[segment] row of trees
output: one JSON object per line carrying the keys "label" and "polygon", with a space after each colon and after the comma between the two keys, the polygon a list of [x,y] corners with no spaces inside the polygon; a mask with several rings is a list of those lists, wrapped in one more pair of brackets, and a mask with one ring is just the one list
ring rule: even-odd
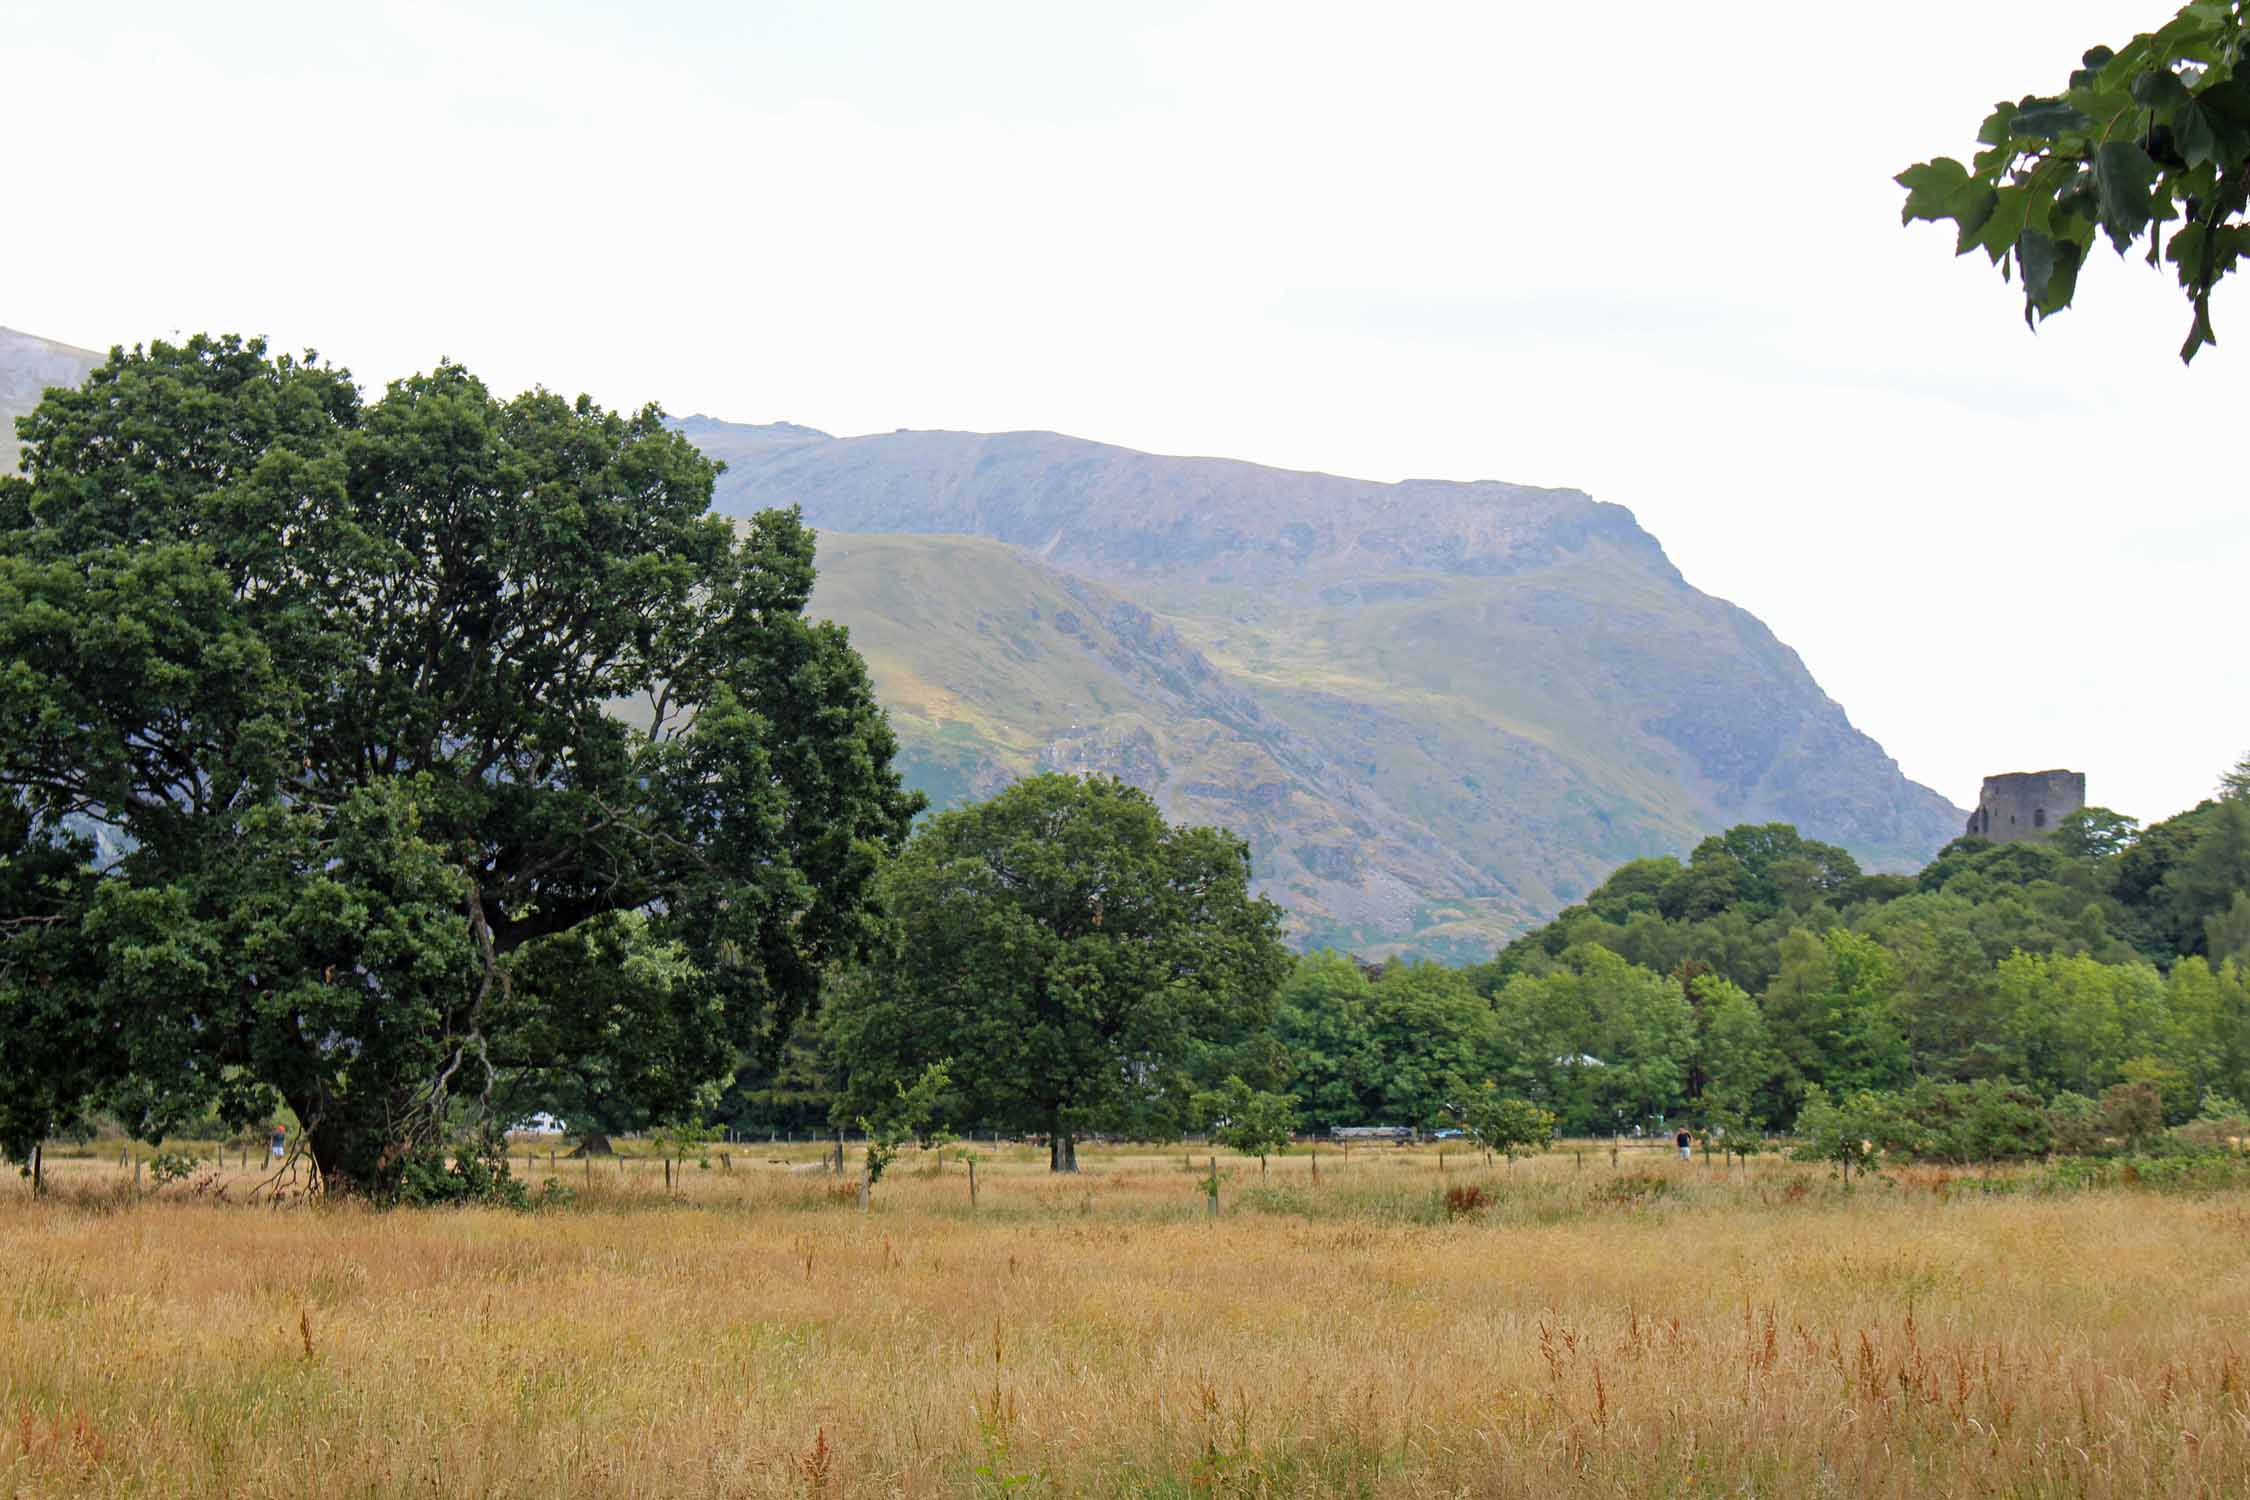
{"label": "row of trees", "polygon": [[[1163,1137],[1281,1105],[1299,1130],[1354,1124],[1462,1125],[1490,1099],[1547,1110],[1567,1133],[1613,1133],[1687,1119],[1741,1133],[1796,1126],[1810,1102],[1880,1096],[1936,1106],[1951,1088],[2021,1090],[2042,1109],[2129,1086],[2151,1090],[2164,1123],[2179,1124],[2212,1100],[2250,1096],[2250,846],[2250,764],[2227,774],[2217,800],[2147,831],[2099,808],[2073,818],[2046,844],[1954,843],[1917,876],[1867,876],[1846,853],[1779,825],[1744,826],[1707,840],[1688,858],[1632,861],[1577,906],[1484,964],[1462,968],[1313,952],[1290,963],[1268,1005],[1263,972],[1209,993],[1214,1003],[1198,1012],[1159,1002],[1067,1034],[1027,979],[1008,983],[1010,953],[1046,974],[1065,932],[1099,933],[1089,905],[1049,927],[990,884],[993,859],[1033,887],[1081,861],[1059,858],[1046,878],[993,830],[1079,802],[1141,806],[1130,790],[1048,779],[932,827],[928,862],[911,847],[896,876],[924,893],[894,900],[893,945],[882,963],[850,973],[795,1055],[799,1099],[857,1098],[943,1053],[961,1076],[996,1070],[957,1099],[968,1115],[992,1125],[1037,1131],[1063,1119],[1057,1162],[1067,1164],[1069,1128]],[[956,934],[975,928],[998,945],[983,957],[959,959]],[[1051,1093],[1034,1106],[1010,1096],[1034,1067]],[[1051,1113],[1063,1087],[1079,1089],[1061,1116]]]}

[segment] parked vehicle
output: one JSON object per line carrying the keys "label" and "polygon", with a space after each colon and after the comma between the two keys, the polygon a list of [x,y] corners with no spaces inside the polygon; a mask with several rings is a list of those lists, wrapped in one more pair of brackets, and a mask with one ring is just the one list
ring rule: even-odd
{"label": "parked vehicle", "polygon": [[1388,1141],[1399,1144],[1409,1143],[1414,1137],[1413,1127],[1398,1125],[1374,1125],[1370,1126],[1332,1126],[1329,1133],[1332,1140],[1343,1141]]}

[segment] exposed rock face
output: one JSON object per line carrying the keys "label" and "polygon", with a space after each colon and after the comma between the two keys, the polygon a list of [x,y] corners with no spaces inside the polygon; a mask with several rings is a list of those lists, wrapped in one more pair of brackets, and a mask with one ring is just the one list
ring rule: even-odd
{"label": "exposed rock face", "polygon": [[1983,780],[1977,809],[1969,815],[1964,834],[2003,843],[2043,838],[2051,834],[2062,819],[2086,806],[2086,780],[2084,772],[2057,769],[2038,772],[1999,774]]}
{"label": "exposed rock face", "polygon": [[105,356],[0,327],[0,473],[14,473],[19,450],[15,419],[32,411],[47,388],[54,386],[76,386]]}
{"label": "exposed rock face", "polygon": [[[1875,866],[1926,860],[1964,814],[1908,780],[1857,730],[1791,651],[1748,613],[1689,586],[1625,509],[1576,493],[1491,482],[1397,484],[1164,457],[1043,433],[906,432],[840,439],[790,425],[751,428],[692,417],[680,425],[728,468],[719,504],[737,515],[766,505],[801,504],[813,524],[840,532],[916,533],[928,545],[971,534],[1009,545],[1024,568],[1059,569],[1079,583],[1035,584],[1021,571],[1007,587],[1115,592],[1100,609],[1066,601],[1047,621],[1122,672],[1207,716],[1205,737],[1260,745],[1239,763],[1191,748],[1192,734],[1135,737],[1138,709],[1089,685],[1070,724],[1045,725],[1039,764],[1111,769],[1150,788],[1175,816],[1193,814],[1234,826],[1252,838],[1264,888],[1296,915],[1304,939],[1464,954],[1570,902],[1625,857],[1685,848],[1703,834],[1739,821],[1795,822],[1811,836],[1842,843]],[[864,535],[834,539],[857,557],[839,562],[824,551],[822,598],[860,639],[903,605],[859,582],[848,603],[828,585],[866,562]],[[877,687],[896,712],[923,691],[917,657],[944,654],[943,635],[962,624],[928,626],[877,655]],[[931,783],[940,799],[1006,780],[1000,748],[970,750],[956,723],[945,753],[979,769]],[[999,718],[1034,726],[997,677],[980,690]],[[910,760],[933,744],[913,714],[901,718]],[[881,537],[902,558],[915,538]],[[948,678],[949,691],[973,685],[974,673]]]}

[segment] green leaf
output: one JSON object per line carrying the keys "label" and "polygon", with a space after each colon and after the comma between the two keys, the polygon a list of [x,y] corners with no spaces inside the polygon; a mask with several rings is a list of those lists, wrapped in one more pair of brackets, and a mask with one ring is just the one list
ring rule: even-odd
{"label": "green leaf", "polygon": [[2019,237],[2016,247],[2017,262],[2021,270],[2026,301],[2025,318],[2028,326],[2068,305],[2074,291],[2080,251],[2074,243],[2029,228]]}
{"label": "green leaf", "polygon": [[1893,180],[1910,191],[1902,215],[1902,223],[1910,223],[1917,219],[1935,220],[1952,217],[1951,200],[1970,180],[1969,172],[1955,159],[1940,157],[1929,162],[1919,163],[1896,175]]}
{"label": "green leaf", "polygon": [[1985,216],[1977,232],[1971,236],[1965,228],[1957,249],[1957,255],[1981,247],[1994,264],[2003,264],[2017,236],[2025,225],[2033,190],[2023,184],[2011,184],[1996,191],[1992,211]]}
{"label": "green leaf", "polygon": [[2093,124],[2092,118],[2062,99],[2027,97],[2018,104],[2009,126],[2012,136],[2037,140],[2051,140],[2066,134],[2084,134]]}
{"label": "green leaf", "polygon": [[2195,96],[2198,104],[2211,115],[2230,121],[2239,126],[2250,128],[2250,84],[2238,79],[2225,79],[2208,85]]}
{"label": "green leaf", "polygon": [[1902,213],[1902,224],[1921,219],[1932,221],[1951,219],[1959,225],[1956,254],[1965,253],[1978,243],[1978,233],[1992,216],[1997,199],[1996,191],[1987,183],[1971,177],[1959,162],[1946,157],[1911,167],[1894,179],[1910,191]]}
{"label": "green leaf", "polygon": [[2136,103],[2151,109],[2168,110],[2186,102],[2190,97],[2187,87],[2177,74],[2168,69],[2143,72],[2134,78],[2130,86],[2130,95]]}
{"label": "green leaf", "polygon": [[2095,147],[2093,166],[2102,226],[2120,255],[2158,213],[2150,191],[2160,172],[2155,161],[2135,142],[2109,141]]}
{"label": "green leaf", "polygon": [[2174,119],[2175,145],[2187,167],[2194,168],[2216,159],[2220,152],[2219,139],[2210,115],[2198,104],[2191,101]]}
{"label": "green leaf", "polygon": [[2010,125],[2016,111],[2016,105],[2007,101],[2000,101],[1981,126],[1977,138],[1980,143],[1990,146],[2003,146],[2011,139]]}

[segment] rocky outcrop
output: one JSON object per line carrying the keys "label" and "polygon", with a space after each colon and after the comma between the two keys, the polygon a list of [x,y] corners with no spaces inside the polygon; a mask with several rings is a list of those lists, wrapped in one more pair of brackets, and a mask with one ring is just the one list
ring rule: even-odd
{"label": "rocky outcrop", "polygon": [[104,359],[100,354],[0,327],[0,473],[15,472],[19,449],[15,420],[31,411],[49,386],[75,386]]}

